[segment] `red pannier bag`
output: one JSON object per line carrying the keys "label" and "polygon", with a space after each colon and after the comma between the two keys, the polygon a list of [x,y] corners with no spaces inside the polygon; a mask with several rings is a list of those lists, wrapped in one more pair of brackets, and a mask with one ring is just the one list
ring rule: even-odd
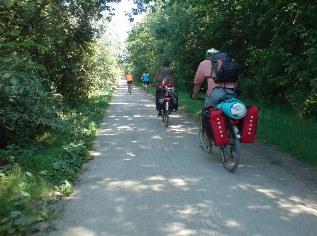
{"label": "red pannier bag", "polygon": [[[225,145],[229,143],[229,140],[226,128],[226,122],[225,118],[222,113],[222,111],[214,108],[211,108],[205,112],[205,118],[207,125],[206,130],[208,134],[210,131],[210,126],[213,133],[208,135],[210,138],[214,138],[213,139],[215,143],[215,146],[221,146]],[[209,136],[214,136],[212,137]]]}
{"label": "red pannier bag", "polygon": [[258,107],[254,106],[250,106],[252,107],[248,107],[248,109],[246,115],[242,120],[241,133],[241,137],[240,142],[243,143],[253,143],[255,139],[256,129],[257,131],[258,113]]}

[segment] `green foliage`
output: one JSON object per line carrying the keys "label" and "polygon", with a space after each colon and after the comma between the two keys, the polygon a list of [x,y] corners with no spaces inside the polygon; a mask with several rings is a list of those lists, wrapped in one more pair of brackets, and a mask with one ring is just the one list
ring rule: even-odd
{"label": "green foliage", "polygon": [[[26,47],[30,47],[32,43],[27,41],[6,43],[0,41],[0,46],[2,53],[0,59],[3,63],[0,64],[0,76],[2,77],[0,81],[0,102],[1,106],[0,111],[0,126],[7,132],[4,132],[7,139],[18,139],[30,137],[34,135],[34,131],[39,132],[46,128],[57,129],[64,127],[59,120],[61,112],[58,108],[61,106],[58,103],[58,97],[48,91],[44,88],[40,78],[37,75],[36,71],[44,71],[45,67],[38,63],[34,62],[28,52],[22,52]],[[22,51],[21,53],[15,53],[18,51]],[[16,34],[7,34],[11,36]]]}
{"label": "green foliage", "polygon": [[140,72],[145,68],[153,75],[164,57],[170,59],[178,80],[179,89],[186,90],[192,89],[192,82],[199,64],[204,58],[204,53],[207,48],[213,47],[226,52],[237,61],[240,66],[241,74],[239,82],[243,96],[272,104],[281,104],[292,109],[297,117],[317,117],[317,94],[316,90],[317,66],[317,31],[316,27],[317,13],[317,5],[313,0],[305,1],[301,0],[287,1],[255,1],[251,0],[235,1],[222,1],[192,0],[184,1],[172,0],[170,1],[138,1],[145,3],[152,2],[153,8],[141,23],[135,26],[128,38],[128,49],[133,70]]}
{"label": "green foliage", "polygon": [[[57,195],[69,195],[73,191],[71,182],[75,179],[84,162],[90,159],[88,152],[92,147],[92,141],[96,135],[96,131],[112,93],[117,83],[119,72],[117,61],[111,52],[110,43],[97,41],[103,31],[99,21],[102,12],[109,11],[107,3],[116,1],[88,1],[84,0],[72,1],[65,1],[27,0],[13,0],[9,1],[1,1],[0,12],[0,171],[0,235],[29,235],[38,230],[37,223],[44,221],[50,221],[53,215],[51,203]],[[51,223],[46,225],[51,228]]]}
{"label": "green foliage", "polygon": [[65,180],[64,184],[63,184],[58,187],[56,187],[56,190],[60,192],[62,194],[66,196],[68,196],[74,192],[72,185],[69,181]]}
{"label": "green foliage", "polygon": [[96,42],[103,29],[98,22],[102,11],[108,10],[107,1],[94,2],[81,0],[68,2],[58,1],[12,0],[14,1],[2,1],[0,12],[0,132],[0,148],[25,139],[34,139],[46,131],[56,129],[65,130],[69,129],[69,125],[64,121],[63,111],[67,105],[87,99],[96,88],[101,89],[112,86],[115,81],[117,71],[114,67],[116,63],[107,46]]}
{"label": "green foliage", "polygon": [[290,111],[284,108],[280,107],[273,109],[261,103],[260,108],[259,121],[257,133],[257,137],[262,140],[268,143],[273,144],[290,153],[296,158],[302,161],[313,164],[317,164],[317,141],[317,125],[315,121],[311,119],[305,119],[305,120],[294,117]]}
{"label": "green foliage", "polygon": [[57,183],[57,181],[61,181],[67,179],[72,181],[75,180],[76,176],[87,156],[87,147],[84,142],[80,142],[76,143],[71,143],[67,145],[62,147],[64,151],[60,156],[53,161],[52,166],[53,170],[50,171],[50,173],[51,177],[55,179]]}
{"label": "green foliage", "polygon": [[96,135],[99,124],[104,114],[105,108],[110,100],[114,85],[108,91],[104,91],[104,95],[101,95],[101,91],[97,91],[97,94],[92,94],[89,100],[74,107],[73,106],[64,111],[64,119],[73,127],[67,132],[47,132],[37,138],[37,142],[27,147],[22,147],[15,145],[11,145],[6,149],[0,151],[0,159],[3,163],[0,169],[0,219],[0,234],[22,235],[31,234],[38,230],[38,223],[45,221],[48,228],[52,227],[50,222],[54,214],[54,210],[51,205],[53,203],[56,196],[67,196],[73,192],[72,184],[82,167],[83,163],[87,161],[91,158],[88,153],[91,148]]}

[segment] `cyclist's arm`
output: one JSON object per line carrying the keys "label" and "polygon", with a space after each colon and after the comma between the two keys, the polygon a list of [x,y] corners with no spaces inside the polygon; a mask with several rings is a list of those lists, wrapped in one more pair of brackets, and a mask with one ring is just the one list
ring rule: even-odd
{"label": "cyclist's arm", "polygon": [[200,92],[201,86],[200,84],[195,84],[194,89],[193,87],[192,98],[194,99],[198,99],[199,97],[198,96]]}
{"label": "cyclist's arm", "polygon": [[172,72],[172,82],[174,87],[178,86],[177,85],[177,80],[175,75],[173,71]]}
{"label": "cyclist's arm", "polygon": [[153,84],[154,86],[158,78],[159,74],[159,70],[158,70],[155,75],[153,79],[152,85]]}
{"label": "cyclist's arm", "polygon": [[206,76],[210,74],[211,69],[210,68],[210,62],[205,60],[206,61],[201,62],[200,65],[199,65],[195,75],[194,82],[195,85],[193,89],[192,96],[193,99],[198,99],[199,97],[200,90],[202,85],[206,79]]}

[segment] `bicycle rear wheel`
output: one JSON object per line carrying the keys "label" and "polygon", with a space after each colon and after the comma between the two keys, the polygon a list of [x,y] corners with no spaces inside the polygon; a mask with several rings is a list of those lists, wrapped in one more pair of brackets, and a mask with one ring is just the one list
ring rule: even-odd
{"label": "bicycle rear wheel", "polygon": [[166,102],[165,105],[165,107],[163,111],[163,121],[166,127],[168,127],[169,123],[169,102]]}
{"label": "bicycle rear wheel", "polygon": [[146,84],[144,84],[144,87],[145,95],[148,95],[148,85]]}
{"label": "bicycle rear wheel", "polygon": [[220,152],[224,168],[230,172],[234,172],[237,168],[239,164],[240,158],[240,142],[234,130],[232,125],[228,125],[227,128],[226,126],[229,139],[229,144],[220,147]]}
{"label": "bicycle rear wheel", "polygon": [[169,123],[169,116],[168,112],[164,111],[163,116],[163,121],[166,127],[168,127]]}

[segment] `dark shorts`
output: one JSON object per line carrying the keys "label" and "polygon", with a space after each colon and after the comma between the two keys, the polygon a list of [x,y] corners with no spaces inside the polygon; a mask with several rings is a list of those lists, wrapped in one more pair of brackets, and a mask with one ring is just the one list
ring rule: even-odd
{"label": "dark shorts", "polygon": [[145,81],[142,83],[149,85],[149,81]]}
{"label": "dark shorts", "polygon": [[133,81],[127,81],[127,84],[132,84]]}

